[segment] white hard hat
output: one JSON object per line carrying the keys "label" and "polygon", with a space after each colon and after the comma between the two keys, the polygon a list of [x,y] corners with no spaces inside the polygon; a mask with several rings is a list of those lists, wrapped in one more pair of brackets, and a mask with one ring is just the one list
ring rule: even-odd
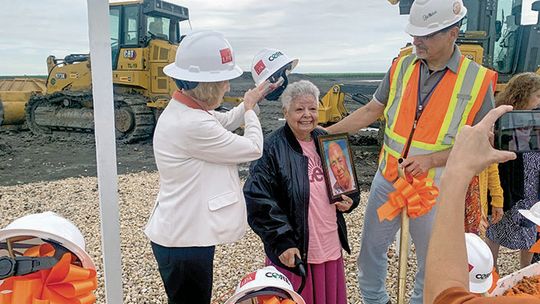
{"label": "white hard hat", "polygon": [[238,285],[235,294],[230,298],[229,298],[225,304],[236,304],[239,299],[250,293],[258,291],[270,287],[279,289],[288,293],[297,304],[305,304],[305,302],[299,294],[295,292],[291,283],[288,278],[272,266],[268,266],[244,276]]}
{"label": "white hard hat", "polygon": [[532,206],[530,210],[526,210],[522,209],[518,210],[523,216],[537,225],[540,225],[540,202],[537,202]]}
{"label": "white hard hat", "polygon": [[26,236],[38,238],[42,240],[60,245],[71,252],[78,257],[81,262],[83,267],[89,269],[96,269],[91,258],[85,250],[85,243],[83,235],[77,227],[70,221],[53,212],[40,213],[27,215],[15,220],[4,228],[0,230],[0,242],[13,238]]}
{"label": "white hard hat", "polygon": [[180,43],[176,53],[175,62],[164,67],[163,72],[167,75],[175,79],[196,82],[215,82],[229,80],[239,77],[243,72],[240,67],[236,65],[232,47],[222,34],[214,31],[201,31],[188,34]]}
{"label": "white hard hat", "polygon": [[483,293],[489,290],[493,283],[493,256],[488,246],[478,235],[471,233],[465,233],[466,246],[469,266],[469,288],[472,293]]}
{"label": "white hard hat", "polygon": [[277,49],[268,48],[264,48],[255,55],[252,62],[251,67],[251,74],[254,81],[257,86],[261,84],[276,72],[290,63],[291,65],[290,72],[296,67],[298,63],[298,59],[293,59],[289,58],[286,54]]}
{"label": "white hard hat", "polygon": [[465,17],[467,10],[462,0],[415,0],[411,7],[408,23],[405,30],[410,36],[425,36],[431,34],[455,24]]}

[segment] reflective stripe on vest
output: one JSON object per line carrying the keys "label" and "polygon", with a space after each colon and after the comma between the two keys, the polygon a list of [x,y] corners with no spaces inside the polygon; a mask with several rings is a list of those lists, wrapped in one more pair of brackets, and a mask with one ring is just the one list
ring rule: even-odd
{"label": "reflective stripe on vest", "polygon": [[[408,155],[421,155],[449,149],[453,144],[457,133],[461,127],[472,122],[482,104],[489,85],[497,78],[495,73],[481,66],[462,56],[457,74],[448,70],[443,77],[431,96],[430,101],[425,107],[421,116],[418,120],[416,130],[413,136]],[[394,181],[397,177],[397,161],[404,153],[405,146],[412,130],[414,121],[416,117],[418,94],[417,90],[421,63],[416,61],[414,54],[395,60],[390,71],[390,86],[388,102],[384,112],[386,120],[385,138],[379,161],[379,168],[388,181]],[[431,168],[428,173],[428,177],[438,180],[443,168]]]}

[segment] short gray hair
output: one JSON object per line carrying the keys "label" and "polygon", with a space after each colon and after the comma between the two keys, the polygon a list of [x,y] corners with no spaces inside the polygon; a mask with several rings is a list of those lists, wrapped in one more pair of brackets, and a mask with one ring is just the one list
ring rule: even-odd
{"label": "short gray hair", "polygon": [[282,109],[288,110],[291,104],[292,100],[305,95],[312,96],[317,100],[317,105],[318,107],[320,91],[312,82],[305,80],[301,80],[296,82],[289,84],[282,94],[280,98],[282,103]]}

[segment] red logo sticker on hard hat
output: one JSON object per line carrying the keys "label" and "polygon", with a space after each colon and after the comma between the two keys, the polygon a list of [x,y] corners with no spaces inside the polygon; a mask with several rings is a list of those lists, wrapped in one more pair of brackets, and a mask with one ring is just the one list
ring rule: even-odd
{"label": "red logo sticker on hard hat", "polygon": [[254,65],[254,69],[257,75],[260,75],[265,68],[266,70],[266,66],[262,60],[259,60],[255,66]]}
{"label": "red logo sticker on hard hat", "polygon": [[220,50],[221,57],[222,63],[223,64],[225,64],[233,61],[232,53],[230,49],[228,48]]}
{"label": "red logo sticker on hard hat", "polygon": [[241,280],[239,288],[250,282],[254,280],[255,280],[256,276],[256,272],[253,272],[247,275]]}
{"label": "red logo sticker on hard hat", "polygon": [[457,2],[454,2],[453,7],[453,11],[455,15],[458,15],[461,11],[461,5],[459,1],[455,1]]}

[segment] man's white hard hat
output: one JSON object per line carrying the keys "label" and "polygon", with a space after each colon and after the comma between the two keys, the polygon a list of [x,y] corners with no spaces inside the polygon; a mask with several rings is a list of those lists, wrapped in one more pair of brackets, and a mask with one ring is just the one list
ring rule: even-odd
{"label": "man's white hard hat", "polygon": [[409,21],[404,30],[411,36],[426,36],[441,30],[457,23],[464,18],[467,12],[467,8],[463,4],[463,0],[415,0],[410,9]]}

